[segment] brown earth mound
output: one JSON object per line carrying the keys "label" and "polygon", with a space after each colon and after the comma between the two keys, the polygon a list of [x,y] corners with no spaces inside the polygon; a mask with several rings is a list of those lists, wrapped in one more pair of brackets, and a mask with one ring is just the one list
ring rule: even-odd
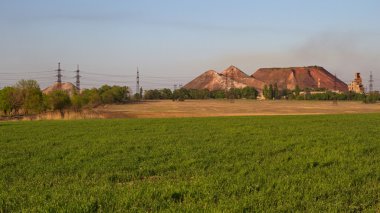
{"label": "brown earth mound", "polygon": [[221,75],[227,76],[232,79],[236,81],[245,85],[244,87],[252,87],[258,89],[256,90],[260,90],[264,87],[265,83],[264,82],[257,79],[255,77],[249,76],[235,66],[231,66],[221,73],[223,74]]}
{"label": "brown earth mound", "polygon": [[232,86],[236,88],[243,88],[247,86],[246,84],[242,83],[239,82],[234,79],[224,75],[213,70],[209,70],[197,77],[193,80],[184,86],[184,88],[189,89],[207,89],[211,91],[220,90],[225,90],[227,84],[227,88],[231,88]]}
{"label": "brown earth mound", "polygon": [[48,94],[56,90],[63,90],[69,93],[69,95],[75,94],[73,93],[77,91],[77,90],[76,86],[69,82],[65,82],[60,84],[59,83],[55,83],[52,85],[48,87],[41,91],[45,94]]}
{"label": "brown earth mound", "polygon": [[219,74],[215,70],[210,70],[202,74],[184,86],[187,89],[207,89],[211,91],[218,90],[222,90],[226,89],[226,84],[228,89],[232,87],[232,86],[236,88],[252,87],[261,92],[265,85],[277,84],[279,88],[286,89],[295,89],[297,85],[302,89],[307,88],[322,88],[334,90],[335,86],[337,91],[348,91],[348,86],[342,81],[337,78],[322,67],[315,66],[305,67],[275,68],[262,68],[258,70],[253,74],[249,76],[235,66],[231,66]]}
{"label": "brown earth mound", "polygon": [[236,67],[235,66],[231,66],[225,70],[221,73],[217,73],[215,70],[210,70],[202,74],[184,86],[184,88],[189,89],[207,89],[211,91],[220,90],[225,90],[227,86],[228,90],[232,87],[239,88],[243,88],[248,86],[256,88],[260,90],[264,87],[264,83],[246,74]]}
{"label": "brown earth mound", "polygon": [[310,66],[308,67],[301,67],[279,68],[262,68],[258,70],[253,74],[251,76],[262,81],[268,85],[277,83],[279,88],[294,89],[298,85],[301,89],[308,88],[324,88],[330,90],[334,90],[336,84],[336,90],[343,91],[348,91],[348,86],[344,82],[337,78],[322,67],[316,66]]}

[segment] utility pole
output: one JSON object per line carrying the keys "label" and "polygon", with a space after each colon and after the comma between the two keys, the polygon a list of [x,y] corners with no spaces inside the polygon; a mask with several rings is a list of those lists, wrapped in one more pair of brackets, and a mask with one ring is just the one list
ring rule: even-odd
{"label": "utility pole", "polygon": [[61,88],[62,82],[62,77],[61,70],[62,72],[60,65],[60,63],[58,63],[58,69],[56,70],[57,72],[57,79],[58,87]]}
{"label": "utility pole", "polygon": [[373,91],[373,81],[374,83],[372,72],[370,72],[369,88],[369,92],[372,93]]}
{"label": "utility pole", "polygon": [[76,76],[76,87],[79,92],[80,92],[80,76],[81,78],[80,74],[79,65],[77,65]]}
{"label": "utility pole", "polygon": [[139,98],[141,97],[140,90],[140,83],[139,70],[137,66],[137,70],[136,83],[136,94],[138,94]]}

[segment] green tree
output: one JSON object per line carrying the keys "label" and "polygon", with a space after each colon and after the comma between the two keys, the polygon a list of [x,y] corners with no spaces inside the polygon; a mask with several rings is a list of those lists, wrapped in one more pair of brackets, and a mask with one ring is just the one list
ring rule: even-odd
{"label": "green tree", "polygon": [[108,104],[117,103],[123,103],[127,101],[128,100],[129,92],[127,87],[116,86],[112,86],[104,85],[98,90],[102,101],[102,103]]}
{"label": "green tree", "polygon": [[300,87],[297,85],[296,86],[294,90],[295,96],[299,96],[301,91]]}
{"label": "green tree", "polygon": [[1,90],[0,91],[0,108],[4,115],[10,115],[14,109],[15,107],[13,101],[13,95],[15,91],[16,90],[12,87],[6,87]]}
{"label": "green tree", "polygon": [[375,103],[379,100],[380,94],[379,96],[379,92],[372,92],[368,94],[367,94],[364,100],[362,101],[365,103]]}
{"label": "green tree", "polygon": [[210,97],[213,98],[218,99],[222,99],[226,98],[225,95],[225,91],[221,90],[218,90],[210,92]]}
{"label": "green tree", "polygon": [[228,98],[241,99],[242,97],[242,89],[238,88],[231,88],[229,91],[229,95],[230,97]]}
{"label": "green tree", "polygon": [[258,94],[257,90],[253,89],[255,88],[250,87],[246,87],[241,90],[242,98],[251,99],[256,99]]}
{"label": "green tree", "polygon": [[129,97],[129,91],[128,87],[124,86],[112,86],[111,90],[114,97],[114,103],[124,103],[128,101]]}
{"label": "green tree", "polygon": [[15,86],[15,88],[17,92],[21,103],[21,107],[25,115],[26,114],[35,113],[39,113],[43,111],[44,109],[43,100],[43,96],[38,83],[34,80],[20,80]]}
{"label": "green tree", "polygon": [[55,90],[48,95],[50,105],[53,110],[58,110],[60,113],[62,118],[64,118],[65,109],[69,108],[71,106],[71,102],[69,94],[65,91],[61,90]]}
{"label": "green tree", "polygon": [[91,107],[95,107],[99,106],[102,102],[102,99],[99,93],[98,89],[94,88],[92,89],[87,89],[83,90],[81,94],[82,98],[83,104],[84,105]]}
{"label": "green tree", "polygon": [[71,101],[71,105],[73,110],[77,112],[81,111],[83,107],[83,100],[81,95],[76,93],[75,93],[70,97]]}
{"label": "green tree", "polygon": [[263,94],[264,98],[269,99],[270,95],[269,96],[270,92],[268,86],[269,85],[264,85],[263,92]]}
{"label": "green tree", "polygon": [[51,110],[51,107],[49,102],[49,98],[47,94],[43,94],[42,99],[42,104],[44,109],[47,110]]}
{"label": "green tree", "polygon": [[273,87],[273,98],[275,99],[279,99],[280,97],[280,93],[276,82]]}
{"label": "green tree", "polygon": [[133,97],[133,99],[137,101],[141,100],[141,98],[140,93],[135,93]]}
{"label": "green tree", "polygon": [[13,115],[11,114],[17,115],[22,105],[22,97],[20,94],[19,90],[13,87],[6,87],[1,90],[0,103],[0,105],[1,109],[5,115]]}
{"label": "green tree", "polygon": [[99,94],[103,94],[105,92],[111,89],[112,87],[108,85],[102,85],[98,90]]}
{"label": "green tree", "polygon": [[312,98],[310,88],[305,88],[305,92],[304,99],[307,100],[311,100],[311,96]]}
{"label": "green tree", "polygon": [[192,89],[188,91],[190,93],[188,94],[190,99],[207,99],[211,97],[210,91],[206,89],[196,90],[198,89]]}
{"label": "green tree", "polygon": [[160,97],[161,95],[159,90],[155,89],[153,90],[146,90],[144,93],[144,99],[149,100],[156,100],[160,99]]}
{"label": "green tree", "polygon": [[161,95],[160,99],[172,99],[172,96],[173,94],[171,90],[167,88],[163,88],[165,89],[161,89],[160,92],[160,97]]}
{"label": "green tree", "polygon": [[190,98],[190,94],[189,90],[188,90],[184,88],[182,88],[175,90],[173,93],[173,100],[185,101],[183,100],[188,99]]}
{"label": "green tree", "polygon": [[269,86],[268,93],[268,97],[267,98],[271,100],[272,98],[273,100],[274,94],[273,86],[271,83]]}
{"label": "green tree", "polygon": [[100,94],[102,103],[106,104],[110,104],[115,102],[115,97],[113,91],[112,92],[111,88],[109,89],[104,91]]}

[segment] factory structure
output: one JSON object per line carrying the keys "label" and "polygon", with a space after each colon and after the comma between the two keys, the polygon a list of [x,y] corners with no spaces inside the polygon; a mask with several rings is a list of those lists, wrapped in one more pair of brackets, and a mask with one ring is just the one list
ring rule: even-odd
{"label": "factory structure", "polygon": [[350,91],[357,93],[363,93],[365,92],[365,88],[364,88],[362,79],[360,75],[360,73],[356,73],[355,75],[355,79],[348,85],[349,92]]}

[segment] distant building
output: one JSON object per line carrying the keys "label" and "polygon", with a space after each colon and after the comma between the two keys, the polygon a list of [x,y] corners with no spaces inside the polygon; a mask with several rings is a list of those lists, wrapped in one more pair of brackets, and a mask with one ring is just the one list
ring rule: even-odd
{"label": "distant building", "polygon": [[349,91],[352,91],[356,93],[364,93],[365,91],[364,87],[362,83],[362,79],[360,75],[360,73],[356,73],[354,81],[353,81],[348,85]]}

